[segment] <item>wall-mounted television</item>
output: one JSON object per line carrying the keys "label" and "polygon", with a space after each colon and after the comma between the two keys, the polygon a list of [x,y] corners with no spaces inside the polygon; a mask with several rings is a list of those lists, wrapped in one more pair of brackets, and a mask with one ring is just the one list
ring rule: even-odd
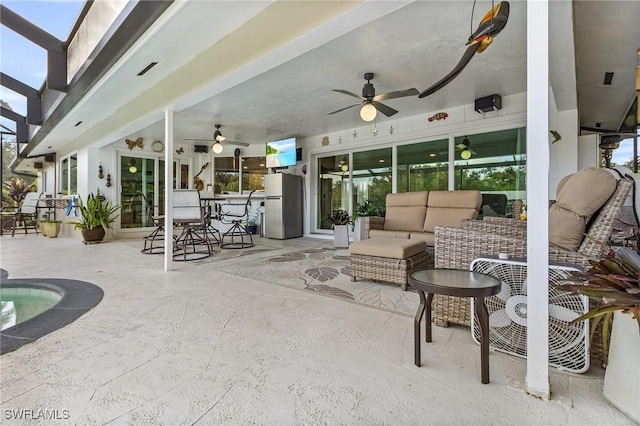
{"label": "wall-mounted television", "polygon": [[266,143],[266,168],[277,168],[291,166],[296,166],[296,138],[285,139]]}

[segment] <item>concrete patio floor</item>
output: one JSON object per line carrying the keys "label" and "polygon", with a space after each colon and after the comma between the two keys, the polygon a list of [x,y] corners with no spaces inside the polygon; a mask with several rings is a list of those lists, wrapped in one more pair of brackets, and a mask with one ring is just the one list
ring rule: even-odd
{"label": "concrete patio floor", "polygon": [[52,277],[90,281],[104,289],[104,299],[92,311],[69,325],[0,358],[2,424],[26,424],[25,420],[15,419],[14,410],[57,410],[64,419],[32,421],[28,424],[120,425],[235,424],[463,425],[507,424],[530,425],[624,425],[633,423],[602,397],[602,370],[596,367],[581,376],[551,369],[552,401],[541,401],[524,393],[526,361],[497,352],[490,352],[491,384],[481,385],[479,347],[472,340],[468,327],[434,328],[434,342],[423,346],[421,369],[413,364],[413,318],[409,315],[222,271],[242,268],[255,259],[317,247],[330,247],[331,241],[306,238],[282,241],[257,238],[258,246],[270,250],[213,262],[174,263],[175,271],[164,273],[162,256],[140,254],[141,240],[118,240],[96,245],[84,245],[74,237],[51,239],[31,234],[1,237],[1,267],[9,271],[9,278]]}

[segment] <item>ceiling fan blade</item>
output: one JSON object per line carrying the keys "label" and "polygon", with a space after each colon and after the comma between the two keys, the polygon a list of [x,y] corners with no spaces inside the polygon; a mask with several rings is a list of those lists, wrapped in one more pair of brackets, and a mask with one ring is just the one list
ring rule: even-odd
{"label": "ceiling fan blade", "polygon": [[360,95],[358,95],[352,92],[346,90],[340,89],[332,89],[333,91],[351,96],[362,100],[366,99],[364,98]]}
{"label": "ceiling fan blade", "polygon": [[326,115],[329,115],[335,114],[337,113],[348,109],[353,107],[361,105],[361,103],[356,104],[352,105],[351,105],[347,107],[339,109],[335,111],[331,112]]}
{"label": "ceiling fan blade", "polygon": [[420,93],[415,87],[410,89],[402,90],[398,91],[390,92],[374,96],[372,99],[374,101],[382,101],[397,98],[411,96],[416,96]]}
{"label": "ceiling fan blade", "polygon": [[248,147],[250,144],[246,142],[242,142],[229,140],[225,140],[225,141],[221,143],[226,144],[230,144],[239,146]]}
{"label": "ceiling fan blade", "polygon": [[398,113],[398,111],[379,102],[373,100],[372,104],[375,108],[386,116],[389,117]]}
{"label": "ceiling fan blade", "polygon": [[456,145],[455,146],[456,149],[460,149],[463,150],[469,148],[464,144],[461,143]]}

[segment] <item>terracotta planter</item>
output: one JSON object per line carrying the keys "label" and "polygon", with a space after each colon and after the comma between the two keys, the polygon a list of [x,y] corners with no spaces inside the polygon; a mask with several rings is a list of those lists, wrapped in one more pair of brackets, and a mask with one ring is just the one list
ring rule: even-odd
{"label": "terracotta planter", "polygon": [[605,373],[604,388],[604,395],[611,403],[636,422],[640,423],[640,379],[640,331],[637,322],[631,314],[624,314],[620,312],[615,312],[611,336],[609,355],[609,362]]}
{"label": "terracotta planter", "polygon": [[102,242],[105,236],[105,232],[104,227],[100,226],[92,229],[81,229],[82,237],[83,235],[84,242],[89,243]]}

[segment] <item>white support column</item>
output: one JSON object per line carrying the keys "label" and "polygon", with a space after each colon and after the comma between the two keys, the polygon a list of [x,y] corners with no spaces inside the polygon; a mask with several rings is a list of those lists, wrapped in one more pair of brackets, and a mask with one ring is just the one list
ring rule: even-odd
{"label": "white support column", "polygon": [[173,255],[173,216],[172,212],[173,198],[173,161],[174,145],[173,134],[174,132],[173,127],[174,112],[170,109],[165,109],[165,176],[164,180],[165,184],[165,220],[164,229],[165,227],[164,242],[165,251],[164,258],[164,272],[172,271]]}
{"label": "white support column", "polygon": [[450,132],[449,136],[448,153],[448,190],[454,190],[455,188],[455,138]]}
{"label": "white support column", "polygon": [[[397,164],[398,166],[397,159],[397,145],[393,143],[392,148],[392,166],[391,164],[392,170],[392,193],[397,193],[398,191],[398,181]],[[404,189],[402,190],[406,191],[409,189]]]}
{"label": "white support column", "polygon": [[548,249],[548,190],[549,168],[549,0],[528,0],[527,5],[527,178],[527,280],[528,284],[527,303],[527,364],[526,391],[530,394],[546,399],[550,396],[548,368],[548,271],[549,258]]}

